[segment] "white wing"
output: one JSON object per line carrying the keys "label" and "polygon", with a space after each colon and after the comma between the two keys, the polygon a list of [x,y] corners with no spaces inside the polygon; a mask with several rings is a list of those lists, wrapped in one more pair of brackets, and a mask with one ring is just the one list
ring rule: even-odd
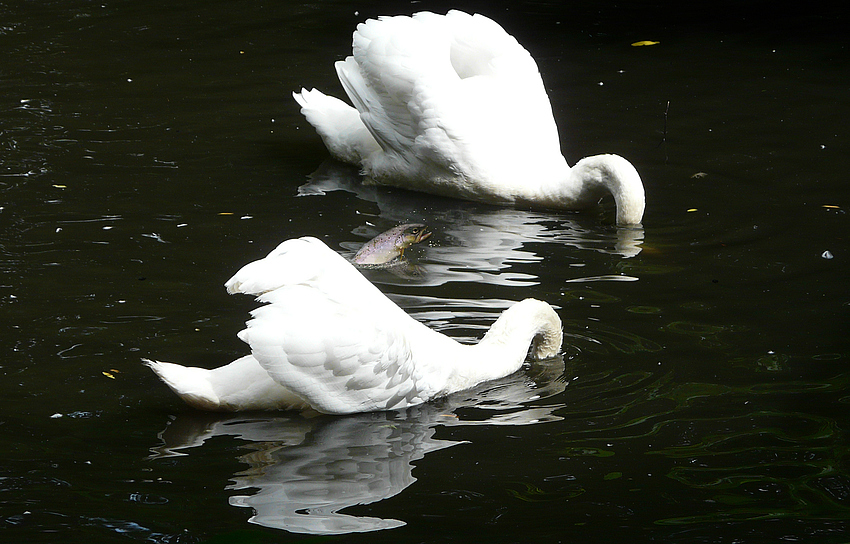
{"label": "white wing", "polygon": [[247,264],[226,282],[225,286],[230,294],[240,293],[258,296],[286,286],[307,286],[340,304],[356,307],[367,305],[379,305],[384,312],[406,315],[400,308],[387,298],[349,262],[318,239],[311,237],[303,237],[284,241],[264,258]]}
{"label": "white wing", "polygon": [[261,296],[260,300],[269,304],[254,311],[246,329],[239,334],[240,338],[251,346],[252,354],[274,380],[296,393],[318,411],[329,413],[348,413],[399,408],[420,403],[434,394],[430,377],[421,376],[414,363],[408,337],[430,331],[405,314],[388,314],[376,310],[376,305],[355,307],[333,300],[311,286],[297,285],[277,289]]}
{"label": "white wing", "polygon": [[[346,272],[345,268],[340,269],[333,266],[341,257],[316,238],[310,237],[285,240],[265,257],[244,266],[225,283],[226,290],[232,294],[238,293],[259,295],[285,285],[319,282],[328,274],[339,275]],[[347,281],[356,281],[353,275]]]}
{"label": "white wing", "polygon": [[433,365],[414,364],[410,342],[424,344],[431,348],[455,343],[417,322],[391,301],[346,260],[317,239],[308,237],[285,241],[266,257],[245,266],[226,283],[228,291],[258,295],[258,301],[268,304],[255,310],[245,329],[238,336],[250,346],[254,357],[275,381],[295,393],[320,412],[345,413],[398,408],[419,403],[433,395],[444,377]]}
{"label": "white wing", "polygon": [[377,177],[395,172],[428,172],[432,178],[428,184],[433,191],[433,178],[451,178],[451,194],[458,194],[457,176],[484,180],[497,178],[519,180],[535,176],[533,169],[539,161],[548,169],[553,156],[562,161],[552,110],[536,64],[528,52],[497,24],[486,17],[453,11],[444,16],[423,12],[410,17],[385,17],[360,24],[354,34],[353,56],[337,64],[337,71],[347,94],[359,111],[363,122],[385,152],[368,157],[364,167]]}
{"label": "white wing", "polygon": [[302,114],[316,129],[331,154],[338,160],[359,166],[363,157],[381,149],[362,122],[358,111],[338,98],[326,95],[315,89],[309,90],[303,89],[298,93],[293,93],[293,97],[300,104]]}

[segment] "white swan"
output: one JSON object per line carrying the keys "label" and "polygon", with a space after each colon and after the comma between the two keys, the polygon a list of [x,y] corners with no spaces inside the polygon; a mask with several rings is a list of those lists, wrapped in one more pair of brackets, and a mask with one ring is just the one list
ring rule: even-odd
{"label": "white swan", "polygon": [[238,337],[250,345],[252,354],[217,369],[211,370],[155,361],[144,360],[161,379],[188,404],[201,409],[234,411],[238,410],[313,409],[320,412],[338,414],[404,408],[471,387],[484,381],[507,376],[520,368],[531,345],[531,356],[539,360],[557,355],[562,343],[561,321],[555,312],[547,303],[527,298],[504,311],[477,345],[464,345],[415,321],[371,284],[354,266],[317,239],[308,237],[285,241],[264,258],[244,266],[226,284],[228,292],[256,295],[265,305],[251,312],[252,318]]}
{"label": "white swan", "polygon": [[600,155],[583,158],[571,169],[561,153],[557,129],[550,104],[537,65],[529,53],[497,24],[484,16],[451,11],[444,16],[426,12],[405,16],[384,17],[359,24],[353,36],[353,55],[335,64],[337,75],[354,107],[314,89],[293,94],[307,120],[314,126],[334,158],[360,166],[367,177],[375,183],[481,202],[565,209],[588,208],[609,192],[616,201],[618,225],[640,225],[645,207],[644,189],[639,174],[628,160],[616,155]]}

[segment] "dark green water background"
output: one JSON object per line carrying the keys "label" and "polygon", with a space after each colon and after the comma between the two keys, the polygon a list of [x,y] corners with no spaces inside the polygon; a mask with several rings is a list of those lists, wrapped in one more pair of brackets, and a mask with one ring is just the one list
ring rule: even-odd
{"label": "dark green water background", "polygon": [[[342,95],[331,64],[347,54],[354,25],[368,16],[451,7],[443,2],[404,3],[195,1],[0,2],[0,542],[442,542],[849,542],[850,521],[848,317],[848,102],[850,78],[845,22],[828,12],[781,13],[767,3],[655,4],[504,2],[453,5],[482,12],[502,23],[537,59],[551,96],[565,154],[571,163],[585,155],[611,151],[631,159],[643,176],[649,201],[642,231],[615,229],[611,203],[586,214],[528,212],[360,187],[356,171],[334,165],[289,95],[303,85]],[[222,284],[233,272],[287,238],[311,234],[349,255],[371,236],[402,221],[422,221],[436,234],[411,254],[423,274],[412,280],[376,272],[369,277],[419,320],[460,339],[476,339],[510,301],[532,296],[556,305],[565,325],[565,357],[461,395],[402,413],[310,418],[287,414],[217,417],[194,412],[182,405],[139,361],[142,356],[213,368],[246,353],[236,336],[254,302],[225,294]],[[637,40],[657,40],[658,46],[630,47]]]}

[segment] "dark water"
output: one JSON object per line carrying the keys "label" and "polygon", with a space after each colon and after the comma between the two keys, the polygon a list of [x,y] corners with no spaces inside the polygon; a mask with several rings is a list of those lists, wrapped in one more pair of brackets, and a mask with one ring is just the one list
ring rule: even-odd
{"label": "dark water", "polygon": [[[760,4],[712,4],[710,10],[655,4],[492,3],[482,11],[503,23],[539,59],[570,163],[584,155],[613,151],[629,158],[643,175],[649,199],[642,231],[615,229],[611,203],[587,214],[526,212],[359,187],[356,172],[333,164],[289,95],[304,85],[339,94],[331,63],[345,55],[354,25],[367,16],[449,7],[441,4],[198,2],[0,2],[0,318],[0,450],[0,542],[273,542],[330,538],[360,542],[847,542],[850,529],[848,282],[847,100],[850,78],[844,23],[827,12],[782,13]],[[213,368],[246,352],[236,336],[254,302],[225,294],[222,284],[236,269],[288,238],[311,233],[347,255],[384,228],[411,220],[426,222],[437,234],[412,254],[422,273],[412,280],[377,272],[369,277],[418,319],[457,338],[476,339],[509,302],[533,295],[557,305],[565,326],[565,356],[463,394],[401,413],[309,418],[288,414],[215,417],[186,409],[138,360],[144,356]],[[629,47],[637,39],[661,41],[652,47]]]}

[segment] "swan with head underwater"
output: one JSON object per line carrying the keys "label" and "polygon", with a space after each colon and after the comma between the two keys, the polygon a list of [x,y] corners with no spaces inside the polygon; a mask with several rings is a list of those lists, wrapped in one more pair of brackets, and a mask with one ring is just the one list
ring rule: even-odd
{"label": "swan with head underwater", "polygon": [[195,408],[225,411],[297,409],[312,409],[322,413],[341,414],[406,408],[509,375],[519,370],[529,353],[534,360],[557,356],[562,344],[561,320],[548,303],[528,298],[506,309],[476,345],[462,344],[416,321],[382,293],[349,262],[316,238],[306,237],[284,241],[266,257],[246,265],[225,284],[228,292],[254,295],[264,305],[251,312],[252,318],[238,336],[251,347],[251,354],[212,370],[145,359],[146,364],[182,399]]}
{"label": "swan with head underwater", "polygon": [[640,225],[645,210],[645,196],[642,180],[630,161],[610,153],[583,158],[571,168],[563,157],[551,105],[537,66],[530,54],[495,22],[483,16],[450,10],[446,15],[423,12],[408,16],[383,17],[359,24],[353,36],[353,55],[335,64],[338,77],[354,107],[314,89],[292,93],[308,122],[312,124],[335,159],[359,166],[366,177],[374,183],[486,203],[560,209],[585,209],[597,203],[605,194],[612,194],[616,204],[618,226]]}

